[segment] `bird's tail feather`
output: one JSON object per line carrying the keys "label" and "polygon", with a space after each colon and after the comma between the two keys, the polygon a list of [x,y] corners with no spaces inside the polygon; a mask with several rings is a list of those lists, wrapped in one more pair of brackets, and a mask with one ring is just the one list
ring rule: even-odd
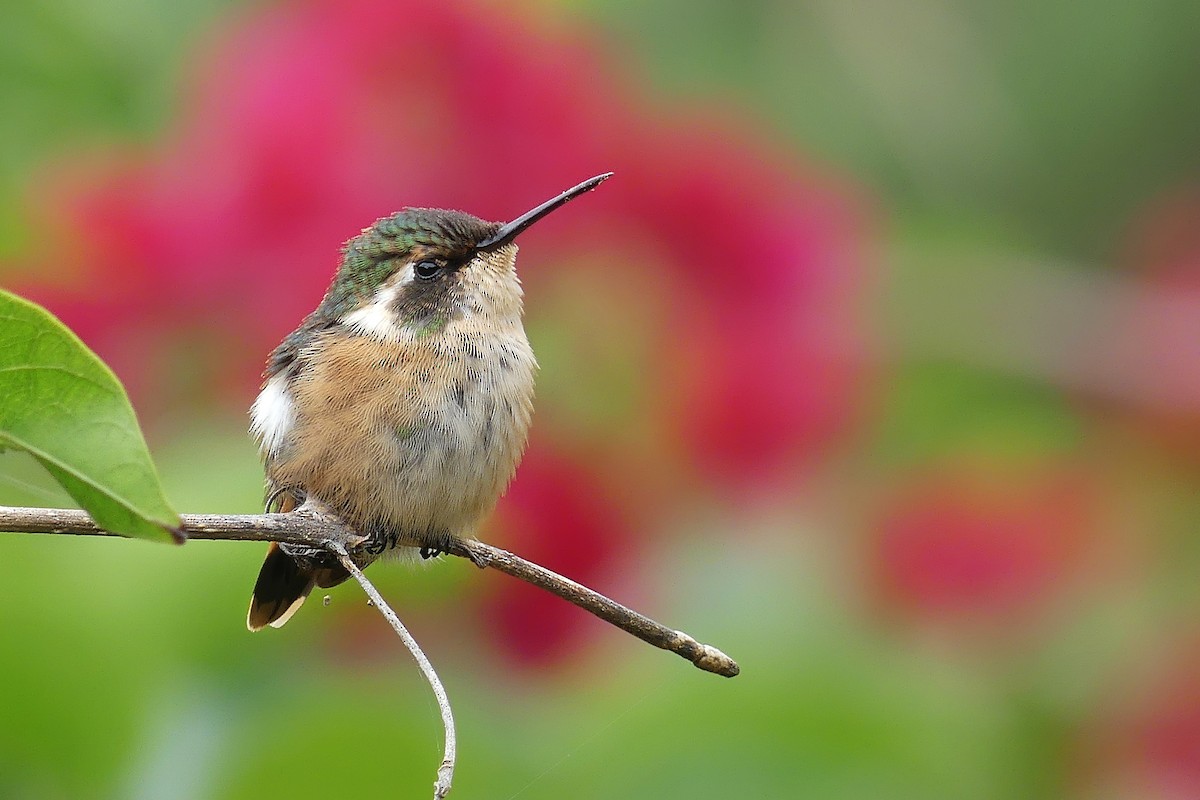
{"label": "bird's tail feather", "polygon": [[276,543],[271,543],[255,585],[247,617],[247,626],[250,631],[257,631],[269,625],[278,628],[285,624],[299,608],[315,586],[326,588],[336,585],[350,577],[341,565],[329,567],[305,564],[292,557]]}

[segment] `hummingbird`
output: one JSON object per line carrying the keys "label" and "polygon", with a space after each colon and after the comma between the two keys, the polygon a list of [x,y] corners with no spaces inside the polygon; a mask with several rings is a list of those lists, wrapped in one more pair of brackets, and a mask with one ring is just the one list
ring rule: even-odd
{"label": "hummingbird", "polygon": [[[459,211],[408,207],[371,225],[344,245],[340,265],[319,306],[269,354],[261,390],[251,408],[251,427],[265,464],[268,511],[287,512],[315,500],[367,538],[353,558],[362,569],[386,552],[415,552],[430,559],[473,532],[507,487],[523,454],[531,419],[537,363],[522,324],[523,292],[516,270],[517,236],[542,218],[612,176],[606,172],[581,183],[506,223],[489,222]],[[284,625],[315,587],[329,588],[348,579],[350,573],[326,551],[289,544],[271,543],[254,588],[246,623],[251,631]]]}

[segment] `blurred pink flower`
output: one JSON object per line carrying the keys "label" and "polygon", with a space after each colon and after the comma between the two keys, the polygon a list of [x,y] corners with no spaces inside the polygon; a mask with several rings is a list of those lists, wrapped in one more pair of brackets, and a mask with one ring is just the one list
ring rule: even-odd
{"label": "blurred pink flower", "polygon": [[[636,376],[650,402],[607,424],[668,432],[659,443],[593,433],[586,458],[610,464],[672,463],[672,471],[703,480],[707,494],[788,481],[853,420],[855,383],[862,366],[855,309],[865,271],[864,216],[850,187],[805,169],[746,130],[731,129],[727,109],[705,116],[668,115],[639,100],[595,44],[559,30],[551,34],[520,13],[460,0],[310,0],[243,11],[212,36],[199,59],[178,128],[152,153],[107,159],[59,178],[45,194],[46,240],[70,242],[72,246],[30,253],[21,290],[50,307],[116,368],[143,409],[199,405],[218,399],[247,406],[267,351],[317,303],[336,266],[339,245],[369,222],[405,204],[462,208],[490,219],[508,219],[579,180],[608,169],[618,174],[600,190],[530,231],[521,263],[531,317],[537,318],[551,263],[605,270],[606,279],[664,287],[657,326],[642,343],[654,367]],[[534,554],[556,552],[582,576],[624,538],[616,522],[634,501],[603,487],[596,471],[582,460],[543,470],[547,456],[535,446],[503,512],[522,521],[508,526]],[[516,593],[505,607],[557,619],[560,601]],[[624,309],[599,302],[589,311],[622,326]],[[668,505],[678,494],[639,491],[635,496]],[[526,641],[521,652],[549,652],[553,645]]]}
{"label": "blurred pink flower", "polygon": [[1200,649],[1193,643],[1168,654],[1163,662],[1152,665],[1145,673],[1132,676],[1125,685],[1113,688],[1099,718],[1087,733],[1081,751],[1080,778],[1084,785],[1102,789],[1105,796],[1136,798],[1140,800],[1182,800],[1200,797]]}
{"label": "blurred pink flower", "polygon": [[1067,469],[1035,468],[1016,475],[966,468],[927,473],[901,489],[883,508],[873,551],[878,593],[887,610],[933,620],[1016,621],[1036,611],[1068,577],[1082,540],[1094,522],[1093,496],[1084,475]]}
{"label": "blurred pink flower", "polygon": [[[521,475],[505,498],[502,520],[505,545],[527,558],[594,588],[603,589],[617,564],[639,550],[630,512],[596,487],[597,476],[581,461],[556,453],[549,444],[532,448],[521,468]],[[580,609],[541,590],[504,576],[497,576],[489,582],[490,591],[479,598],[479,612],[498,649],[529,668],[549,665],[570,654],[590,618]]]}
{"label": "blurred pink flower", "polygon": [[1200,188],[1188,187],[1158,196],[1136,219],[1128,239],[1125,258],[1139,278],[1142,287],[1126,311],[1120,331],[1121,348],[1131,365],[1131,373],[1141,388],[1139,395],[1155,401],[1135,409],[1138,426],[1179,457],[1194,463],[1200,461]]}

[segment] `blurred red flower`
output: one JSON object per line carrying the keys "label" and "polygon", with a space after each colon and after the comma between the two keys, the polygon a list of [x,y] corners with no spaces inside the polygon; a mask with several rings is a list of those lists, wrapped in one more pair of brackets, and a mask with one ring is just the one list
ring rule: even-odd
{"label": "blurred red flower", "polygon": [[[664,430],[712,491],[788,479],[796,467],[812,460],[850,421],[860,358],[855,307],[865,269],[864,221],[850,188],[812,174],[750,134],[709,118],[673,118],[638,101],[594,44],[558,30],[552,35],[525,16],[498,7],[437,0],[309,0],[244,12],[215,33],[198,62],[179,128],[157,152],[109,159],[56,181],[46,195],[47,236],[75,246],[30,254],[21,290],[53,309],[114,367],[144,409],[226,400],[247,405],[267,351],[317,303],[336,265],[339,244],[371,221],[405,204],[463,208],[490,219],[508,219],[563,188],[605,169],[618,173],[602,190],[531,231],[521,263],[535,317],[552,262],[605,266],[607,279],[665,286],[659,322],[643,344],[656,368],[637,376],[651,402],[608,424]],[[593,526],[598,534],[567,561],[581,573],[601,557],[600,534],[628,542],[618,523],[586,526],[581,509],[621,509],[629,500],[604,493],[586,462],[543,471],[536,451],[518,479],[507,514],[518,514],[531,557],[574,541]],[[599,435],[588,445],[612,463],[656,458],[620,437]],[[593,312],[621,327],[623,309],[598,303]],[[536,614],[556,614],[558,600],[543,598]]]}
{"label": "blurred red flower", "polygon": [[1103,789],[1104,796],[1136,798],[1140,800],[1182,800],[1200,797],[1200,649],[1193,644],[1173,652],[1141,674],[1131,676],[1126,685],[1117,687],[1106,696],[1112,700],[1104,705],[1103,718],[1098,720],[1085,736],[1080,778],[1085,785]]}
{"label": "blurred red flower", "polygon": [[1135,221],[1126,248],[1126,259],[1138,277],[1140,290],[1123,313],[1113,351],[1135,385],[1130,395],[1143,401],[1136,410],[1139,427],[1180,457],[1195,463],[1200,455],[1200,189],[1190,187],[1167,193],[1151,202]]}
{"label": "blurred red flower", "polygon": [[[522,477],[506,495],[502,522],[507,546],[549,568],[601,590],[614,567],[636,550],[636,536],[627,512],[595,485],[596,477],[581,460],[567,458],[549,445],[533,448],[521,467]],[[580,639],[584,623],[590,621],[581,610],[534,587],[497,574],[491,582],[492,590],[480,599],[479,612],[495,644],[521,664],[534,668],[551,664],[568,655]]]}
{"label": "blurred red flower", "polygon": [[1083,539],[1095,520],[1094,499],[1085,476],[1069,470],[1033,469],[1016,474],[967,468],[931,473],[911,481],[884,506],[872,554],[879,594],[888,611],[897,611],[929,620],[1014,621],[1038,610],[1068,576]]}

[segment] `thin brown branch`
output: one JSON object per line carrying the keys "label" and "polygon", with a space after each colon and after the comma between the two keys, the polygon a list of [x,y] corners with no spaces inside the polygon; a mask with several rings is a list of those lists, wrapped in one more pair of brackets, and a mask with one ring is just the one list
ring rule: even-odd
{"label": "thin brown branch", "polygon": [[[586,587],[512,553],[474,540],[454,544],[447,552],[453,555],[468,558],[481,567],[490,567],[547,590],[654,646],[669,650],[685,658],[701,669],[728,677],[737,676],[739,668],[735,661],[716,648],[699,642],[685,633],[664,626]],[[308,508],[285,514],[237,515],[183,515],[183,526],[191,540],[277,541],[333,550],[331,543],[340,542],[351,554],[362,538],[335,517]],[[94,535],[114,535],[100,529],[81,511],[8,507],[0,506],[0,532]]]}
{"label": "thin brown branch", "polygon": [[[182,526],[190,540],[204,540],[282,542],[324,548],[331,539],[354,542],[358,537],[337,518],[307,509],[302,509],[286,514],[225,515],[182,515]],[[33,533],[124,537],[99,528],[84,511],[76,510],[0,506],[0,531],[15,533]]]}
{"label": "thin brown branch", "polygon": [[690,661],[700,669],[727,677],[735,677],[740,670],[736,662],[717,648],[699,642],[684,632],[671,629],[585,586],[507,551],[476,540],[465,540],[451,546],[446,552],[469,559],[481,567],[489,567],[546,590],[612,624],[650,644],[675,653]]}
{"label": "thin brown branch", "polygon": [[434,785],[434,799],[439,800],[446,797],[451,788],[456,759],[456,736],[452,711],[445,689],[432,665],[417,642],[374,586],[365,576],[340,542],[332,542],[329,547],[337,556],[342,564],[359,583],[374,605],[391,625],[413,657],[433,690],[440,710],[445,733],[443,762],[438,770],[438,778]]}

